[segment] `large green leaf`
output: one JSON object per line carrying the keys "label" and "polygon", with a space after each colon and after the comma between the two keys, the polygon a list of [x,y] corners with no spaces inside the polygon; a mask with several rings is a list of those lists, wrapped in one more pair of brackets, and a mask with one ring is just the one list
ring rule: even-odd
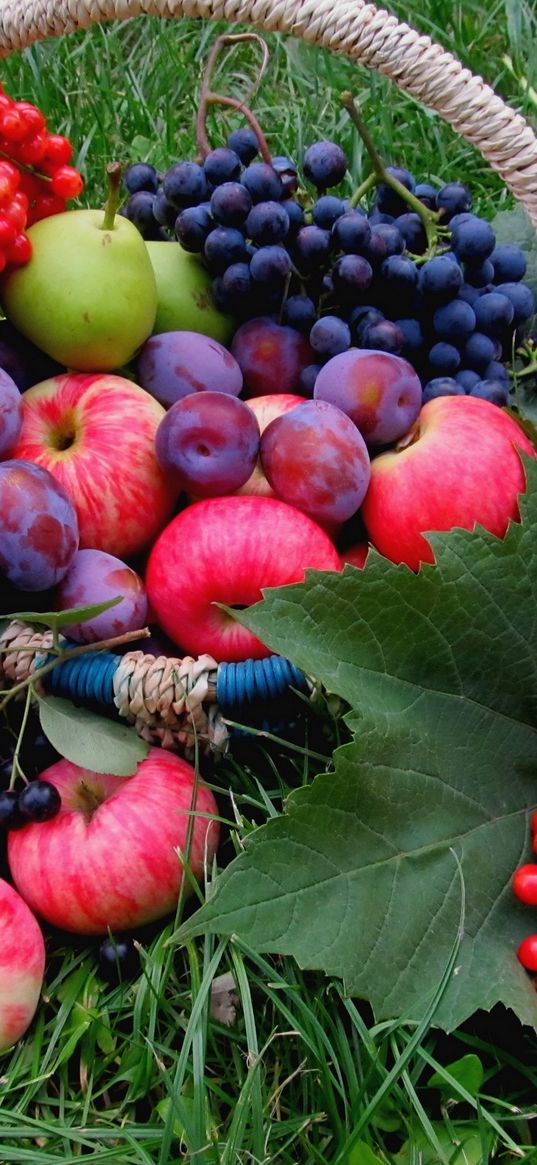
{"label": "large green leaf", "polygon": [[513,1008],[524,1022],[537,1026],[537,999],[532,981],[517,962],[516,948],[523,936],[537,929],[536,913],[516,902],[510,884],[515,866],[531,858],[527,817],[537,800],[537,466],[527,460],[528,492],[522,501],[523,524],[513,523],[503,541],[481,530],[433,535],[437,566],[424,566],[417,575],[374,554],[363,572],[349,566],[342,574],[310,572],[305,583],[267,591],[265,600],[239,617],[276,651],[286,655],[351,705],[348,721],[355,739],[335,753],[335,774],[323,774],[288,798],[285,813],[251,834],[242,853],[219,878],[210,901],[179,931],[182,937],[206,931],[243,936],[255,949],[293,954],[302,965],[341,975],[349,992],[370,999],[378,1016],[422,1015],[441,978],[457,933],[461,890],[458,860],[466,891],[465,922],[455,971],[439,1006],[435,1021],[450,1030],[478,1008],[491,1008],[498,1000]]}

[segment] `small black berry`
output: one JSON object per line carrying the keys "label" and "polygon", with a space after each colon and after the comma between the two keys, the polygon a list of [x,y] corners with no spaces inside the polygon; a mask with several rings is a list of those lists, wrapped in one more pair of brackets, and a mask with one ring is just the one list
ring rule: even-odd
{"label": "small black berry", "polygon": [[29,783],[18,796],[18,805],[20,812],[27,821],[38,822],[43,822],[52,818],[57,815],[61,807],[61,797],[56,787],[48,781],[38,779]]}
{"label": "small black berry", "polygon": [[0,826],[7,830],[13,830],[21,828],[26,823],[26,819],[21,813],[18,802],[19,796],[18,792],[14,790],[5,789],[0,791]]}
{"label": "small black berry", "polygon": [[99,948],[99,959],[101,975],[108,983],[117,984],[123,980],[136,977],[140,970],[140,960],[138,951],[132,939],[124,936],[119,938],[109,938],[103,941]]}

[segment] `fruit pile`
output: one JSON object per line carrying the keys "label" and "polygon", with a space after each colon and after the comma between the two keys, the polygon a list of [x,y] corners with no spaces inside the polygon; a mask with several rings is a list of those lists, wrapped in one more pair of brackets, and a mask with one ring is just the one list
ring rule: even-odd
{"label": "fruit pile", "polygon": [[[0,153],[10,139],[9,160],[0,162],[0,244],[14,204],[25,211],[16,228],[30,243],[24,266],[7,259],[0,281],[0,303],[7,317],[0,329],[0,571],[8,611],[34,608],[74,612],[64,631],[77,645],[115,644],[150,621],[163,655],[203,655],[224,662],[266,658],[270,650],[231,615],[261,599],[264,588],[303,581],[305,570],[338,571],[348,562],[363,567],[370,547],[415,571],[435,558],[426,532],[480,524],[499,538],[519,516],[518,498],[525,486],[522,454],[535,457],[534,446],[509,410],[508,356],[534,310],[533,292],[524,284],[525,260],[518,246],[497,245],[491,225],[471,213],[469,192],[458,181],[436,189],[375,160],[374,174],[350,200],[334,193],[347,171],[345,155],[336,143],[313,142],[304,153],[303,176],[316,195],[301,186],[297,167],[287,158],[271,158],[253,128],[234,130],[225,146],[206,151],[202,162],[176,162],[162,175],[142,161],[126,169],[122,214],[119,166],[111,163],[106,209],[66,211],[59,201],[77,192],[68,142],[48,132],[31,107],[0,96]],[[182,889],[176,850],[184,850],[196,777],[188,762],[154,748],[133,777],[91,773],[61,758],[28,783],[20,748],[27,707],[0,797],[0,822],[6,827],[10,875],[33,910],[56,926],[84,934],[127,929],[171,911]],[[82,867],[75,843],[60,894],[47,876],[53,847],[64,843],[72,823],[84,830],[121,799],[126,830],[116,824],[114,853]],[[196,875],[218,843],[213,795],[200,784],[189,860]],[[140,871],[151,832],[152,868],[120,902],[113,886],[132,865],[141,820]],[[90,618],[76,616],[81,607],[118,600]],[[110,885],[110,894],[94,901],[94,885]]]}

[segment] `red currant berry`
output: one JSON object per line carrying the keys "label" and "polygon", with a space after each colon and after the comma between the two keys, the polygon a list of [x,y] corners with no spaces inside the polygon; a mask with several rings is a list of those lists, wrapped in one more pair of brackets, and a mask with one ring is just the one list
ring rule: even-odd
{"label": "red currant berry", "polygon": [[34,105],[25,101],[20,101],[15,103],[14,107],[20,117],[27,128],[28,133],[34,134],[45,128],[46,122],[43,113]]}
{"label": "red currant berry", "polygon": [[520,901],[528,905],[537,906],[537,864],[525,864],[517,869],[513,877],[513,891]]}
{"label": "red currant berry", "polygon": [[32,253],[32,245],[30,240],[27,235],[21,232],[16,237],[12,245],[7,249],[6,256],[6,262],[14,266],[23,266],[30,260]]}
{"label": "red currant berry", "polygon": [[4,215],[0,214],[0,249],[5,250],[13,244],[17,235],[17,230],[13,223]]}
{"label": "red currant berry", "polygon": [[45,780],[37,779],[29,783],[18,796],[18,806],[21,813],[26,820],[34,822],[41,822],[51,819],[59,813],[61,806],[61,796],[56,786]]}
{"label": "red currant berry", "polygon": [[46,161],[51,163],[56,167],[65,166],[70,162],[73,154],[73,149],[69,140],[61,135],[54,135],[50,134],[47,138],[45,154]]}
{"label": "red currant berry", "polygon": [[17,193],[13,198],[9,205],[4,208],[3,212],[6,218],[14,224],[18,232],[22,231],[26,224],[28,208],[28,198],[22,193]]}
{"label": "red currant berry", "polygon": [[46,146],[46,134],[42,131],[30,137],[20,144],[17,151],[19,161],[24,165],[37,165],[41,161],[45,154]]}
{"label": "red currant berry", "polygon": [[12,163],[0,161],[0,206],[5,206],[13,197],[19,188],[20,178],[20,173]]}
{"label": "red currant berry", "polygon": [[529,971],[537,972],[537,935],[530,935],[523,940],[520,944],[517,951],[517,956],[522,965]]}
{"label": "red currant berry", "polygon": [[28,134],[28,129],[23,119],[13,107],[0,113],[0,137],[8,145],[22,141]]}
{"label": "red currant berry", "polygon": [[28,220],[28,225],[45,218],[63,212],[66,205],[65,200],[52,193],[46,193],[37,197],[34,204],[29,213]]}
{"label": "red currant berry", "polygon": [[61,166],[55,172],[52,178],[51,186],[54,193],[63,198],[69,199],[77,197],[82,192],[84,185],[83,180],[80,174],[75,168],[68,166]]}

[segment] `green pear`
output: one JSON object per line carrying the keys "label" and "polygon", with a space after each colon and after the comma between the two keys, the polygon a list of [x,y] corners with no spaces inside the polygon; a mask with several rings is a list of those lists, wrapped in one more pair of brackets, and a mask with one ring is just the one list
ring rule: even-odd
{"label": "green pear", "polygon": [[158,302],[153,334],[167,331],[188,330],[204,334],[226,345],[230,339],[236,326],[233,318],[221,312],[215,307],[212,296],[212,279],[197,256],[186,252],[178,242],[147,241],[146,246],[154,270],[157,286]]}
{"label": "green pear", "polygon": [[70,210],[38,221],[27,232],[32,244],[32,256],[27,265],[10,271],[1,278],[0,298],[6,317],[21,333],[58,362],[78,371],[113,371],[129,361],[152,332],[157,304],[157,289],[152,265],[143,239],[132,223],[122,216],[116,216],[112,200],[104,211],[95,209]]}

